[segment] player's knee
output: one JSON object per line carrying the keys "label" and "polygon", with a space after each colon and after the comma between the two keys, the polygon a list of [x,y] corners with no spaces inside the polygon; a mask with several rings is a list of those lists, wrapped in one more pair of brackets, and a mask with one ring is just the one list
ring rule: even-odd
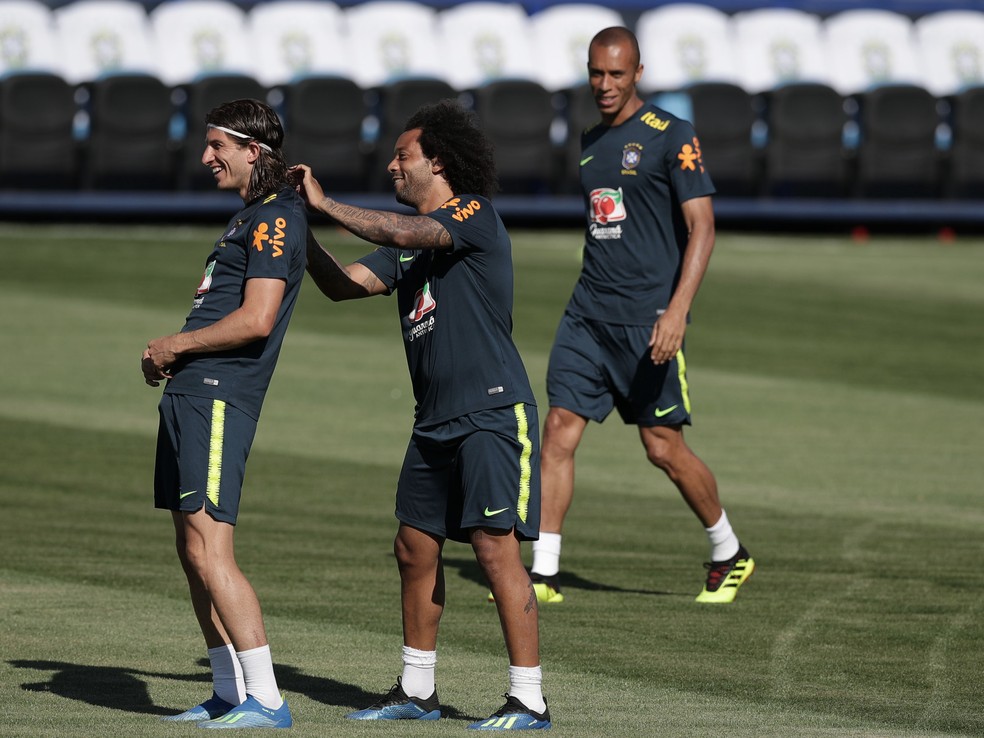
{"label": "player's knee", "polygon": [[541,457],[549,457],[548,460],[563,459],[573,456],[580,440],[583,422],[571,413],[551,409],[545,421],[541,446]]}
{"label": "player's knee", "polygon": [[646,453],[647,459],[655,466],[668,474],[672,474],[672,470],[677,466],[680,456],[687,450],[680,439],[674,436],[669,436],[653,434],[644,434],[643,443]]}

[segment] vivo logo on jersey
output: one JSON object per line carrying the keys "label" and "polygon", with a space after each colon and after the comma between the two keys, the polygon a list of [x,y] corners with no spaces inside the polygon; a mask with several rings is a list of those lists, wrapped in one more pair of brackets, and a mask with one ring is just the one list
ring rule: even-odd
{"label": "vivo logo on jersey", "polygon": [[622,189],[600,188],[592,191],[589,196],[591,211],[591,222],[603,225],[612,222],[624,221],[627,216]]}
{"label": "vivo logo on jersey", "polygon": [[474,200],[463,206],[459,207],[461,200],[456,197],[448,201],[441,206],[441,209],[449,209],[453,208],[455,212],[452,214],[452,218],[459,222],[466,220],[477,211],[481,209],[481,205],[478,201]]}

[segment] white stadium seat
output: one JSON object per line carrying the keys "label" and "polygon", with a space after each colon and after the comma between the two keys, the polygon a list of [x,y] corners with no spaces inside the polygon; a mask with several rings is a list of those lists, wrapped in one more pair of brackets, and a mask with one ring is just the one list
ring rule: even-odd
{"label": "white stadium seat", "polygon": [[858,94],[880,85],[897,83],[920,84],[921,78],[918,69],[911,21],[907,16],[891,11],[875,9],[858,9],[844,11],[826,19],[824,23],[826,39],[826,57],[830,75],[830,84],[843,95]]}
{"label": "white stadium seat", "polygon": [[232,73],[250,75],[252,71],[251,55],[253,50],[248,40],[245,10],[226,0],[167,0],[148,14],[156,44],[156,75],[171,86],[190,82],[203,75]]}
{"label": "white stadium seat", "polygon": [[730,16],[718,9],[694,3],[677,3],[641,12],[636,25],[636,32],[641,48],[642,59],[645,69],[640,85],[645,90],[678,90],[694,82],[737,82],[737,76]]}
{"label": "white stadium seat", "polygon": [[59,73],[59,68],[55,49],[53,19],[52,14],[48,6],[36,0],[0,0],[0,74],[21,71],[43,71]]}
{"label": "white stadium seat", "polygon": [[53,11],[62,77],[74,84],[95,80],[106,74],[122,72],[152,74],[154,70],[154,50],[146,10],[142,3],[129,0],[79,0]]}
{"label": "white stadium seat", "polygon": [[339,6],[327,0],[276,0],[257,4],[248,13],[248,23],[254,56],[253,77],[268,87],[288,83],[304,76],[323,75],[345,76],[348,72],[348,42],[343,30],[344,18]]}
{"label": "white stadium seat", "polygon": [[914,24],[918,52],[923,73],[922,86],[937,96],[954,95],[969,87],[984,85],[984,12],[952,10],[936,12],[917,19]]}
{"label": "white stadium seat", "polygon": [[506,78],[535,79],[536,75],[529,18],[522,6],[516,3],[482,2],[467,2],[442,11],[438,16],[441,54],[445,61],[445,78],[455,89],[462,90],[475,88],[486,82]]}
{"label": "white stadium seat", "polygon": [[344,10],[350,46],[348,76],[365,89],[377,87],[398,79],[409,77],[444,77],[441,67],[449,61],[440,59],[435,41],[437,34],[436,11],[430,7],[408,0],[370,0]]}
{"label": "white stadium seat", "polygon": [[568,90],[587,82],[588,44],[597,32],[607,27],[624,25],[624,20],[619,12],[611,8],[599,5],[570,3],[551,6],[530,16],[533,49],[536,55],[535,64],[539,82],[547,89],[553,91]]}
{"label": "white stadium seat", "polygon": [[738,13],[732,17],[736,54],[738,61],[739,84],[752,93],[764,92],[782,84],[797,82],[827,82],[827,73],[824,55],[822,20],[817,15],[790,8],[760,8]]}

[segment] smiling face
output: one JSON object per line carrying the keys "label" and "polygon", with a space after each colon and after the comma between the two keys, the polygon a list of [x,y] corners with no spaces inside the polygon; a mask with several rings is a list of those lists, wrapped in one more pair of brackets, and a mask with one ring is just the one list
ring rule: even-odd
{"label": "smiling face", "polygon": [[595,101],[604,123],[609,126],[618,125],[628,119],[642,106],[643,102],[637,95],[636,86],[641,77],[643,68],[629,40],[620,40],[612,43],[594,43],[590,46],[588,66],[589,81]]}
{"label": "smiling face", "polygon": [[207,133],[206,146],[201,160],[204,165],[210,168],[219,189],[237,191],[245,202],[254,166],[259,154],[258,145],[254,142],[243,145],[228,134],[215,128],[210,128]]}
{"label": "smiling face", "polygon": [[426,203],[434,197],[434,186],[436,181],[440,179],[437,175],[440,169],[434,161],[425,157],[420,146],[420,129],[412,129],[401,134],[394,147],[394,156],[387,168],[392,177],[396,199],[399,203],[421,210],[426,209]]}

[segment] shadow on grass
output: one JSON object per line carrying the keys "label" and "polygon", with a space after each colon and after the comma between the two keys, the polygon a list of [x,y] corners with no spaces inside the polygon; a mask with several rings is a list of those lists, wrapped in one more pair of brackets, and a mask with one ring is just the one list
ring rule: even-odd
{"label": "shadow on grass", "polygon": [[[54,672],[48,681],[22,684],[21,688],[26,691],[52,693],[64,698],[84,702],[95,706],[141,714],[164,716],[180,713],[190,706],[171,707],[159,706],[152,703],[144,677],[210,684],[211,678],[208,673],[177,674],[149,672],[121,667],[97,666],[50,661],[10,660],[9,664],[15,668]],[[382,693],[368,692],[360,687],[329,678],[309,675],[292,666],[277,663],[275,669],[279,686],[288,693],[301,694],[315,701],[334,706],[362,709],[378,701]],[[442,705],[443,714],[450,719],[477,721],[487,716],[467,716],[451,706]],[[205,658],[196,662],[207,670],[210,665]]]}
{"label": "shadow on grass", "polygon": [[[561,574],[561,586],[563,591],[576,590],[657,596],[677,596],[682,593],[661,590],[626,588],[597,582],[586,579],[568,570],[564,570]],[[473,582],[482,587],[487,587],[487,582],[477,563],[474,559],[449,557],[445,554],[443,558],[446,569],[455,569],[460,577]]]}
{"label": "shadow on grass", "polygon": [[[54,672],[48,681],[20,685],[25,691],[49,692],[65,698],[80,701],[99,707],[122,710],[129,712],[163,716],[183,711],[186,707],[176,710],[154,705],[151,700],[146,683],[141,677],[149,675],[144,672],[120,667],[97,666],[48,661],[12,660],[8,664],[16,668]],[[209,681],[209,676],[204,674],[186,674],[182,675],[152,675],[188,681]]]}

